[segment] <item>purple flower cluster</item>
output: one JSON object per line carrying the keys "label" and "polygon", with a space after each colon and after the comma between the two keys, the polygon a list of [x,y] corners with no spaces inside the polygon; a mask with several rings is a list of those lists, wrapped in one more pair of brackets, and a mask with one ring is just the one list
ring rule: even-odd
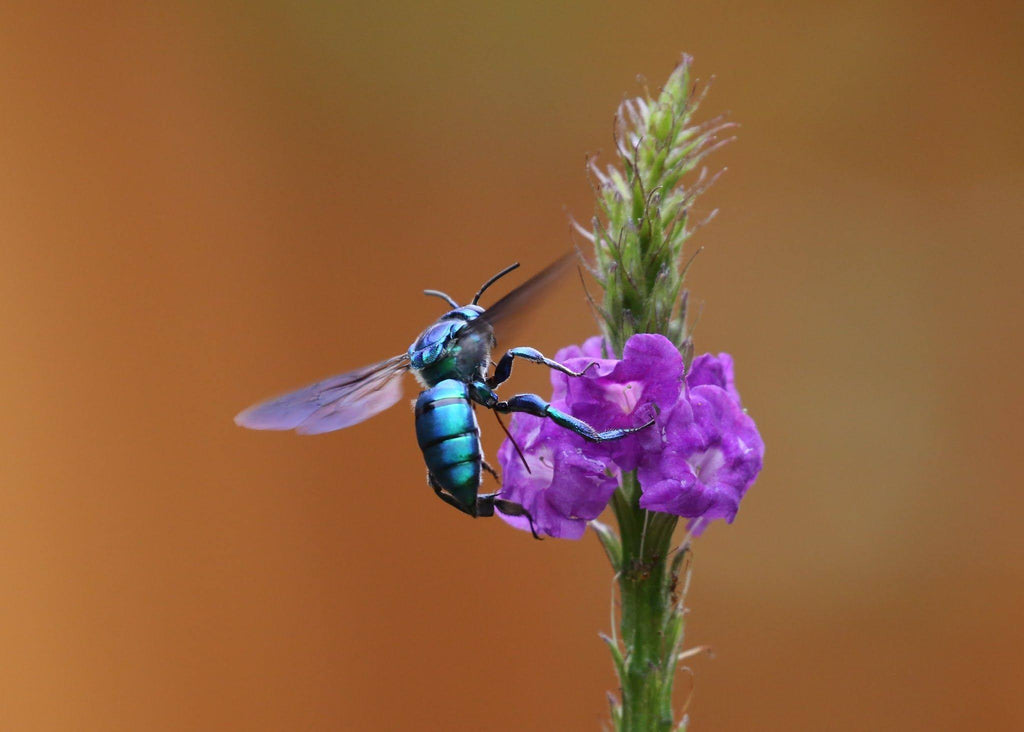
{"label": "purple flower cluster", "polygon": [[[588,522],[601,514],[617,486],[620,472],[636,470],[641,489],[640,507],[704,522],[720,517],[731,523],[738,510],[740,500],[761,470],[764,446],[753,420],[743,411],[734,383],[732,358],[726,353],[696,357],[684,379],[683,359],[668,338],[655,334],[637,334],[626,342],[621,359],[606,359],[603,339],[590,337],[582,346],[569,346],[556,353],[556,359],[575,371],[595,364],[577,379],[552,371],[552,406],[586,421],[599,430],[635,426],[655,417],[655,425],[618,440],[593,444],[548,419],[515,413],[509,428],[531,467],[528,471],[507,439],[497,453],[504,475],[502,497],[520,503],[530,511],[538,531],[554,537],[580,538]],[[529,531],[526,518],[501,515],[507,523]]]}

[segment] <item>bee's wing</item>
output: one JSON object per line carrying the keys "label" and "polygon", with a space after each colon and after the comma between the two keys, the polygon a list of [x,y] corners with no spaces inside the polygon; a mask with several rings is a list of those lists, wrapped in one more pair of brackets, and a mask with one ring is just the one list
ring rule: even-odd
{"label": "bee's wing", "polygon": [[521,314],[532,304],[538,302],[559,277],[567,271],[575,260],[575,252],[569,252],[507,294],[486,310],[483,314],[468,325],[469,330],[483,331],[490,327],[500,334],[507,328],[509,316]]}
{"label": "bee's wing", "polygon": [[358,423],[388,408],[401,399],[402,391],[401,377],[409,368],[409,357],[404,354],[358,370],[334,376],[295,391],[248,408],[235,417],[236,424],[252,429],[269,430],[283,430],[294,429],[301,434],[316,434],[341,429]]}

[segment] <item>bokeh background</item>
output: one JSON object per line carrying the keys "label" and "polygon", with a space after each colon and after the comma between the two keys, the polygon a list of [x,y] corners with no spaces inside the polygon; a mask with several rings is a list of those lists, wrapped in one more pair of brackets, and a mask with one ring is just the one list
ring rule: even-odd
{"label": "bokeh background", "polygon": [[[713,646],[678,683],[696,730],[1024,729],[1024,553],[1021,532],[1024,186],[1022,141],[1024,16],[1020,2],[408,2],[8,3],[0,10],[0,722],[2,730],[524,730],[599,730],[615,680],[597,632],[609,628],[610,577],[596,540],[537,542],[497,521],[472,521],[438,502],[425,485],[407,408],[400,407],[346,432],[313,438],[238,430],[230,417],[253,400],[399,352],[440,309],[418,291],[435,286],[465,298],[490,274],[514,259],[535,271],[570,245],[567,211],[585,219],[592,209],[583,156],[611,151],[611,113],[641,73],[656,87],[684,50],[695,56],[698,76],[717,76],[704,113],[731,111],[741,138],[711,161],[730,170],[701,206],[722,212],[695,240],[706,248],[691,271],[692,297],[703,305],[697,349],[733,352],[744,399],[768,442],[766,467],[733,526],[714,526],[698,544],[688,642]],[[570,281],[523,329],[523,340],[551,351],[594,331],[577,286]],[[523,365],[511,388],[544,390],[547,375]]]}

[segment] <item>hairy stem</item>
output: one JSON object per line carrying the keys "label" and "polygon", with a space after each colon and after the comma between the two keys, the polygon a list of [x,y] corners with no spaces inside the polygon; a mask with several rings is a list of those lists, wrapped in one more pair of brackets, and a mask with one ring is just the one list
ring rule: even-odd
{"label": "hairy stem", "polygon": [[[688,368],[693,349],[686,317],[687,295],[682,283],[692,255],[683,246],[701,222],[691,222],[693,201],[718,177],[701,169],[692,185],[683,186],[682,177],[699,167],[707,154],[729,140],[719,136],[732,125],[719,117],[697,125],[691,120],[703,95],[690,80],[690,59],[685,56],[656,97],[648,94],[621,103],[614,123],[618,164],[602,168],[591,160],[589,168],[598,206],[589,229],[577,228],[595,247],[595,275],[605,294],[597,313],[611,351],[620,356],[625,342],[636,333],[660,333],[676,343]],[[612,499],[619,534],[602,525],[597,533],[616,571],[621,604],[619,635],[608,640],[619,677],[621,698],[612,702],[612,718],[619,732],[644,732],[673,729],[672,689],[683,635],[683,613],[679,599],[679,555],[672,556],[671,541],[678,520],[669,514],[648,512],[639,506],[641,489],[635,473],[626,473]]]}
{"label": "hairy stem", "polygon": [[668,561],[676,518],[663,514],[654,515],[638,507],[639,487],[634,473],[623,476],[622,485],[613,498],[613,507],[621,533],[622,557],[618,580],[621,603],[620,636],[624,647],[621,686],[622,719],[618,729],[625,731],[671,730],[673,723],[671,696],[678,642],[672,630],[682,617],[672,598],[673,589],[677,584]]}

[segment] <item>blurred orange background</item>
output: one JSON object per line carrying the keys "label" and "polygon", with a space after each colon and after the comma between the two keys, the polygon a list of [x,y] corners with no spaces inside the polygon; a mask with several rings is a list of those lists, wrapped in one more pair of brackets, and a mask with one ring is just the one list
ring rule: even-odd
{"label": "blurred orange background", "polygon": [[[310,438],[237,429],[230,418],[254,400],[400,352],[442,308],[419,291],[434,286],[465,299],[490,274],[515,259],[534,272],[570,246],[566,211],[586,220],[592,210],[583,155],[612,149],[611,114],[642,73],[656,88],[684,50],[695,56],[697,75],[717,77],[703,115],[730,110],[741,138],[711,161],[730,170],[700,206],[722,212],[693,242],[707,247],[691,271],[692,298],[703,304],[697,351],[729,350],[737,358],[739,387],[768,444],[766,467],[732,526],[715,525],[698,544],[687,643],[714,646],[678,682],[695,730],[1024,729],[1024,570],[1021,531],[1022,348],[1024,16],[1020,2],[703,2],[166,3],[12,4],[0,9],[0,399],[0,728],[15,730],[345,729],[597,730],[608,715],[603,693],[616,685],[599,633],[609,628],[610,573],[596,540],[536,542],[496,520],[472,521],[437,501],[425,484],[409,411],[402,406],[345,432]],[[525,327],[523,340],[550,352],[595,330],[576,284],[570,283]],[[546,389],[546,373],[519,366],[509,389]],[[488,450],[498,446],[497,429],[484,420]]]}

